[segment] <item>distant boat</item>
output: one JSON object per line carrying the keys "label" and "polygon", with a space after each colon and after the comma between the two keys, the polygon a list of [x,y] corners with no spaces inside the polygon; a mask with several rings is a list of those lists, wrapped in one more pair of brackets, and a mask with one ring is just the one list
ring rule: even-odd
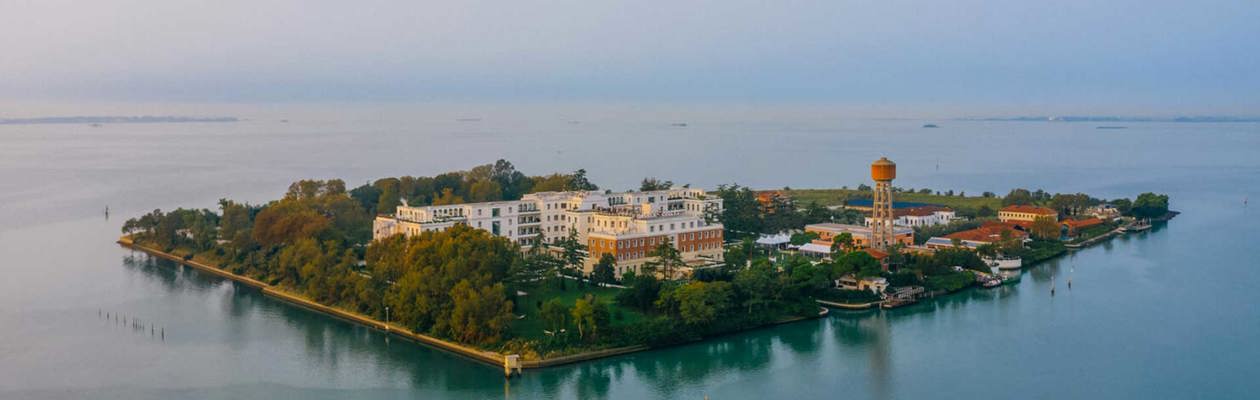
{"label": "distant boat", "polygon": [[1096,129],[1127,129],[1127,127],[1125,126],[1097,126]]}
{"label": "distant boat", "polygon": [[287,123],[290,121],[287,119],[283,119],[279,121],[282,123]]}
{"label": "distant boat", "polygon": [[926,124],[922,125],[922,128],[939,128],[939,126],[935,124]]}
{"label": "distant boat", "polygon": [[102,127],[103,125],[99,123],[93,123],[89,125],[92,127]]}
{"label": "distant boat", "polygon": [[678,127],[686,127],[689,125],[686,123],[672,123],[671,126]]}
{"label": "distant boat", "polygon": [[481,118],[458,118],[457,121],[460,122],[478,122],[482,120]]}

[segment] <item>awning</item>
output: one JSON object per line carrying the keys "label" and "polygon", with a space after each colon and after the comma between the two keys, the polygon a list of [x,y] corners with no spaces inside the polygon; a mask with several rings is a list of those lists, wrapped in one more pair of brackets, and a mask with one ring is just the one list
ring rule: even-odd
{"label": "awning", "polygon": [[831,253],[831,250],[829,246],[821,245],[813,243],[807,243],[799,247],[799,250],[803,252],[822,254],[826,255]]}
{"label": "awning", "polygon": [[776,246],[788,243],[790,242],[790,235],[784,234],[779,234],[777,235],[770,235],[761,237],[756,240],[756,244],[768,246]]}

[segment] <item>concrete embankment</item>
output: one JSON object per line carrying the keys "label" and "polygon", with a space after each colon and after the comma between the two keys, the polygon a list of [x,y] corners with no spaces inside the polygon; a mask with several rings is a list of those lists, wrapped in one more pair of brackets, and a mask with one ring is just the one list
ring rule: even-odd
{"label": "concrete embankment", "polygon": [[879,301],[866,303],[855,304],[851,304],[821,300],[814,300],[818,303],[827,307],[839,308],[849,310],[862,310],[877,307],[880,303]]}

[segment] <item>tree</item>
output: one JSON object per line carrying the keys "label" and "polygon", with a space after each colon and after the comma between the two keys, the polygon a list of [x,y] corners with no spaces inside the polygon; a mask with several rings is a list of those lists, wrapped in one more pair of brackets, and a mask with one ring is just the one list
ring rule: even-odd
{"label": "tree", "polygon": [[1018,189],[1013,189],[1003,198],[1002,203],[1003,206],[1014,205],[1031,205],[1034,201],[1032,194],[1027,189],[1017,188]]}
{"label": "tree", "polygon": [[568,190],[577,191],[589,191],[598,190],[599,188],[588,180],[585,169],[579,169],[571,175],[568,184]]}
{"label": "tree", "polygon": [[678,287],[671,293],[672,301],[662,297],[662,303],[675,303],[677,307],[677,312],[683,322],[695,326],[699,326],[712,323],[730,307],[733,296],[732,284],[728,282],[716,281],[718,282],[691,282]]}
{"label": "tree", "polygon": [[790,244],[798,246],[803,244],[808,243],[818,238],[820,236],[814,232],[804,232],[802,233],[795,233],[790,236]]}
{"label": "tree", "polygon": [[998,253],[998,245],[991,243],[987,243],[982,245],[977,246],[975,253],[983,257],[992,258],[996,257]]}
{"label": "tree", "polygon": [[557,245],[562,249],[561,258],[567,268],[579,271],[586,258],[586,254],[587,246],[583,245],[578,238],[578,233],[575,228],[570,227],[568,236],[560,240]]}
{"label": "tree", "polygon": [[290,243],[302,238],[313,238],[329,226],[330,220],[308,205],[294,199],[285,199],[269,205],[259,212],[254,222],[252,236],[257,243],[264,246],[271,246]]}
{"label": "tree", "polygon": [[742,268],[753,256],[757,250],[756,244],[753,239],[749,237],[745,237],[738,245],[730,246],[725,250],[723,259],[727,267],[736,268]]}
{"label": "tree", "polygon": [[1040,239],[1048,240],[1057,239],[1060,237],[1060,232],[1061,228],[1055,218],[1047,216],[1045,217],[1039,217],[1034,220],[1029,229],[1031,235]]}
{"label": "tree", "polygon": [[603,254],[594,268],[591,275],[591,280],[597,284],[601,285],[615,282],[615,266],[616,260],[614,256],[609,253]]}
{"label": "tree", "polygon": [[238,251],[250,249],[255,244],[252,240],[253,218],[256,209],[247,204],[237,203],[227,199],[219,199],[221,214],[219,225],[219,239],[227,241],[227,245]]}
{"label": "tree", "polygon": [[662,272],[665,279],[675,279],[675,274],[679,268],[686,266],[678,249],[673,245],[670,238],[666,237],[664,240],[648,253],[648,257],[655,257],[656,260],[645,263],[646,266],[654,270],[658,270]]}
{"label": "tree", "polygon": [[1124,198],[1110,200],[1110,204],[1119,212],[1123,215],[1130,215],[1132,209],[1133,203],[1130,199]]}
{"label": "tree", "polygon": [[579,338],[585,338],[586,330],[593,330],[595,325],[594,307],[590,298],[581,298],[576,301],[574,307],[569,311],[573,321],[579,332]]}
{"label": "tree", "polygon": [[555,334],[557,334],[567,326],[570,313],[568,308],[558,298],[552,298],[543,304],[540,309],[539,316],[544,323],[544,327]]}
{"label": "tree", "polygon": [[832,278],[836,278],[848,274],[854,274],[860,277],[871,276],[877,276],[883,271],[879,261],[864,251],[852,251],[836,259],[833,263],[833,268]]}
{"label": "tree", "polygon": [[1140,194],[1133,202],[1130,212],[1133,216],[1140,218],[1153,218],[1162,216],[1168,212],[1169,208],[1169,196],[1148,192]]}
{"label": "tree", "polygon": [[823,264],[815,265],[807,259],[801,258],[788,261],[789,268],[785,270],[790,272],[790,276],[791,290],[796,293],[796,297],[805,297],[813,295],[832,286],[830,266]]}
{"label": "tree", "polygon": [[931,256],[938,264],[949,267],[960,266],[965,268],[983,272],[989,272],[990,268],[979,257],[977,253],[964,248],[948,248],[946,249],[940,249]]}
{"label": "tree", "polygon": [[395,178],[386,178],[375,181],[372,185],[380,190],[375,208],[377,213],[386,214],[391,214],[395,212],[397,207],[400,203],[401,197],[399,180]]}
{"label": "tree", "polygon": [[662,181],[654,177],[644,178],[641,182],[639,190],[642,191],[646,191],[667,190],[673,187],[673,182],[666,180]]}
{"label": "tree", "polygon": [[496,161],[491,169],[490,178],[499,185],[502,191],[502,198],[512,200],[520,199],[522,195],[530,192],[534,182],[522,173],[516,170],[512,164],[508,161],[501,159]]}
{"label": "tree", "polygon": [[827,207],[823,206],[815,201],[811,201],[806,207],[803,223],[808,224],[828,222],[832,219],[832,212]]}
{"label": "tree", "polygon": [[764,232],[760,206],[755,194],[751,189],[737,185],[720,185],[717,190],[717,194],[723,201],[723,209],[719,219],[723,224],[729,237],[738,237],[754,233]]}
{"label": "tree", "polygon": [[504,292],[503,284],[496,284],[477,289],[468,280],[461,280],[451,291],[451,336],[465,343],[485,343],[499,341],[512,318],[512,304]]}
{"label": "tree", "polygon": [[456,194],[454,188],[444,188],[439,195],[435,196],[432,205],[445,205],[462,204],[466,202],[463,197]]}
{"label": "tree", "polygon": [[488,179],[478,181],[472,184],[469,189],[469,197],[472,202],[486,202],[503,200],[503,190],[499,183]]}
{"label": "tree", "polygon": [[851,233],[847,232],[843,232],[833,237],[833,242],[831,251],[833,259],[837,258],[838,253],[847,253],[852,251],[855,247],[855,242]]}
{"label": "tree", "polygon": [[996,215],[996,212],[992,208],[987,205],[982,205],[977,208],[976,215],[978,217],[992,217]]}
{"label": "tree", "polygon": [[776,273],[773,266],[763,259],[753,263],[750,267],[740,270],[736,275],[733,283],[742,295],[743,305],[749,314],[766,309],[778,299],[778,293],[776,282]]}
{"label": "tree", "polygon": [[621,291],[617,296],[617,302],[628,307],[636,308],[642,311],[647,311],[651,309],[661,290],[661,285],[660,281],[650,274],[643,274],[641,275],[628,276],[623,279],[630,284],[630,289]]}
{"label": "tree", "polygon": [[358,202],[362,208],[370,214],[374,214],[380,201],[381,196],[384,191],[370,184],[365,184],[350,191],[350,196]]}

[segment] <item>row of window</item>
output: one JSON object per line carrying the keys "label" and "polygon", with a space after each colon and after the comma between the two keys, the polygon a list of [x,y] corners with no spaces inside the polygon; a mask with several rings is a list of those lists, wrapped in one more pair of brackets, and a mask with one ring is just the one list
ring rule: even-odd
{"label": "row of window", "polygon": [[[682,229],[692,228],[696,228],[696,221],[690,221],[692,222],[679,224],[671,223],[669,225],[669,230],[673,230],[677,229],[675,225],[681,225]],[[655,231],[666,232],[664,223],[659,225],[649,225],[649,232],[657,232]]]}
{"label": "row of window", "polygon": [[[685,252],[691,252],[716,249],[720,247],[720,243],[710,242],[704,242],[696,244],[689,244],[680,246],[678,251]],[[624,253],[618,253],[616,257],[617,261],[630,260],[646,257],[648,252],[637,250],[636,251]]]}

